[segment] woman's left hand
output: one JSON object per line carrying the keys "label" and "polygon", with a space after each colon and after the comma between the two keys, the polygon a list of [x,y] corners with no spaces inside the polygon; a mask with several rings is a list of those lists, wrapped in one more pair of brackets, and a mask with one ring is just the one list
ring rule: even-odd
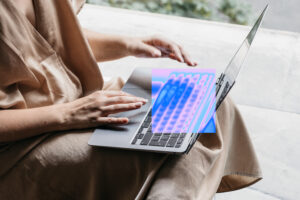
{"label": "woman's left hand", "polygon": [[161,36],[150,36],[152,37],[131,38],[127,38],[126,41],[126,47],[129,55],[139,57],[147,57],[151,58],[166,57],[176,60],[180,62],[183,62],[190,66],[196,66],[197,64],[196,62],[192,60],[186,51],[185,51],[183,47],[168,39]]}

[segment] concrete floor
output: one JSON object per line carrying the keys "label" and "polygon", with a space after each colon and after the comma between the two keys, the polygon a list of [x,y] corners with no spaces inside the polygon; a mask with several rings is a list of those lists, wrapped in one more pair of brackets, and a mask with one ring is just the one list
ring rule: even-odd
{"label": "concrete floor", "polygon": [[[238,105],[248,129],[262,167],[264,179],[251,187],[233,192],[217,194],[215,200],[238,200],[242,199],[251,200],[276,200],[281,199],[292,200],[299,199],[300,167],[300,148],[299,144],[300,138],[299,126],[300,122],[300,83],[300,34],[266,29],[260,29],[234,87],[230,94]],[[129,35],[134,36],[157,34],[165,35],[183,45],[195,60],[199,63],[199,67],[208,68],[216,68],[218,74],[222,72],[250,29],[249,27],[191,19],[103,7],[86,5],[79,16],[80,22],[84,27],[104,33]],[[110,77],[117,74],[126,80],[135,67],[185,67],[185,65],[166,59],[140,59],[128,57],[117,61],[101,63],[100,67],[104,75]]]}

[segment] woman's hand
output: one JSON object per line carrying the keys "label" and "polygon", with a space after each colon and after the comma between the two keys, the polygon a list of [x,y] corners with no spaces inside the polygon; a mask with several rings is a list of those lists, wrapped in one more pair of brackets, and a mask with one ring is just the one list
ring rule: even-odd
{"label": "woman's hand", "polygon": [[65,104],[64,108],[65,118],[64,122],[63,129],[75,129],[95,127],[106,124],[124,124],[128,123],[129,119],[127,118],[110,117],[109,115],[121,112],[137,109],[144,105],[147,101],[146,99],[134,96],[130,94],[120,91],[98,91],[90,95]]}
{"label": "woman's hand", "polygon": [[196,66],[197,63],[193,61],[183,47],[170,40],[166,38],[161,36],[141,37],[131,37],[112,35],[108,35],[99,33],[85,29],[84,31],[92,50],[97,62],[109,61],[121,58],[128,56],[145,57],[155,58],[160,57],[168,57],[172,59],[176,60],[180,62],[184,62],[190,66]]}
{"label": "woman's hand", "polygon": [[129,122],[128,118],[121,118],[111,117],[108,115],[115,113],[127,111],[140,108],[144,104],[146,103],[146,100],[120,91],[98,91],[88,96],[83,97],[72,102],[41,107],[24,109],[14,109],[0,110],[0,142],[8,142],[20,140],[48,132],[64,130],[87,128],[95,127],[106,124],[123,124]]}
{"label": "woman's hand", "polygon": [[196,62],[192,61],[190,57],[183,47],[168,39],[161,36],[150,36],[152,37],[130,38],[125,39],[125,41],[127,49],[129,55],[139,57],[168,57],[172,59],[176,60],[180,62],[184,62],[190,66],[196,66],[197,64]]}

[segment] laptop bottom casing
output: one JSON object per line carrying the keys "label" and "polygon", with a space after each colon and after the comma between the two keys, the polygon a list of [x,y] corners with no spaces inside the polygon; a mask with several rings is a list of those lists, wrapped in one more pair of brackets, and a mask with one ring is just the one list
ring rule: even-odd
{"label": "laptop bottom casing", "polygon": [[125,125],[113,126],[108,126],[98,127],[93,134],[88,143],[89,145],[102,147],[117,148],[132,150],[140,150],[156,152],[171,153],[179,153],[181,154],[187,151],[192,134],[187,134],[183,143],[180,148],[168,147],[160,147],[156,146],[140,145],[139,143],[131,144],[132,141],[145,118],[151,106],[151,90],[147,90],[142,88],[123,88],[122,91],[138,96],[148,99],[148,102],[143,106],[140,109],[121,113],[116,115],[111,116],[125,117],[125,116],[129,118],[129,123]]}

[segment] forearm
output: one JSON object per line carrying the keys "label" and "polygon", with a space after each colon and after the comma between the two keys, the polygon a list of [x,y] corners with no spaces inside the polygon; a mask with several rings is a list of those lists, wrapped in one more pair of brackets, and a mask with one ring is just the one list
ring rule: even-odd
{"label": "forearm", "polygon": [[62,125],[64,121],[63,115],[61,111],[62,111],[62,105],[54,105],[52,106],[48,106],[36,108],[28,109],[3,110],[0,111],[0,142],[7,142],[19,140],[27,138],[38,135],[44,133],[58,130],[62,129]]}
{"label": "forearm", "polygon": [[130,94],[120,91],[97,91],[89,95],[67,103],[29,109],[0,110],[0,142],[7,142],[19,140],[45,133],[55,131],[75,129],[92,128],[107,124],[123,124],[128,123],[128,118],[120,117],[111,117],[108,115],[112,114],[129,111],[129,110],[138,109],[147,102],[144,98],[136,97]]}
{"label": "forearm", "polygon": [[185,50],[181,46],[170,40],[166,38],[158,36],[144,37],[137,37],[115,36],[102,34],[88,30],[83,30],[87,38],[97,62],[106,61],[117,59],[127,56],[145,57],[150,58],[168,57],[172,59],[176,60],[180,62],[184,62],[190,66],[195,66],[198,64],[192,60]]}
{"label": "forearm", "polygon": [[84,28],[84,32],[87,38],[97,62],[107,61],[112,60],[118,59],[123,57],[128,56],[128,52],[126,49],[126,37],[109,35],[99,33],[85,29]]}

